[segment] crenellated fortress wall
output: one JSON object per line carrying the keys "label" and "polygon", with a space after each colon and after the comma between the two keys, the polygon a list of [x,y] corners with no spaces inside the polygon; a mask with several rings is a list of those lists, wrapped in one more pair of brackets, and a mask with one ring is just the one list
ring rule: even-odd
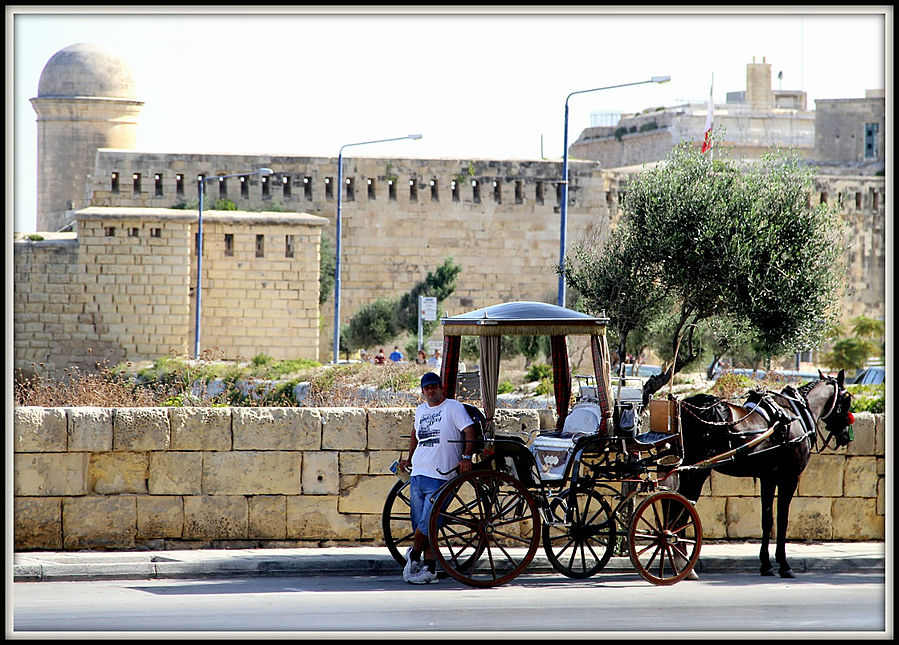
{"label": "crenellated fortress wall", "polygon": [[[53,408],[19,407],[14,411],[14,550],[159,549],[382,544],[381,515],[386,495],[396,480],[388,466],[407,449],[414,413],[413,408]],[[788,540],[883,540],[885,528],[885,416],[862,413],[857,416],[854,441],[847,447],[813,454],[792,504]],[[712,474],[697,505],[706,539],[743,539],[760,537],[759,485],[753,480]],[[555,425],[550,411],[498,409],[497,432],[530,432]]]}
{"label": "crenellated fortress wall", "polygon": [[[79,220],[77,235],[60,234],[43,241],[16,240],[15,356],[17,368],[39,363],[92,365],[97,359],[144,360],[193,351],[197,177],[273,168],[272,176],[207,182],[204,216],[204,299],[201,348],[220,348],[224,358],[250,358],[262,352],[277,358],[332,359],[333,293],[318,305],[319,234],[335,240],[337,160],[330,158],[245,154],[171,154],[102,149],[90,182],[91,206],[71,214]],[[409,290],[449,256],[462,267],[455,293],[444,305],[450,315],[509,300],[555,301],[560,228],[559,162],[436,159],[345,158],[345,184],[343,188],[341,318],[344,323],[362,306],[380,297],[395,297]],[[848,294],[843,306],[844,322],[857,315],[885,316],[884,178],[859,175],[819,175],[812,200],[838,204],[849,229],[846,244]],[[567,233],[569,250],[590,226],[604,232],[617,217],[633,168],[605,170],[596,162],[572,161]],[[241,211],[209,210],[220,196],[233,201]],[[118,238],[105,236],[106,228],[118,226]],[[162,237],[147,237],[152,229],[162,229]]]}

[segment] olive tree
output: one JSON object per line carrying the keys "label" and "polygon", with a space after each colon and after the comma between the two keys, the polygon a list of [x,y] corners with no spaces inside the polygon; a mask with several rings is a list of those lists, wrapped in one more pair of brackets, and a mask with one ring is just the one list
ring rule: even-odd
{"label": "olive tree", "polygon": [[619,352],[623,355],[629,334],[665,326],[672,359],[660,376],[649,379],[643,391],[646,399],[700,355],[699,336],[706,325],[717,343],[724,348],[757,344],[769,355],[781,355],[821,344],[835,320],[842,287],[842,220],[824,204],[810,206],[813,173],[793,151],[775,150],[756,162],[736,162],[717,149],[714,158],[685,142],[671,151],[664,161],[644,169],[628,183],[621,218],[601,245],[589,237],[577,244],[560,271],[568,284],[579,291],[588,311],[597,315],[604,309],[620,338]]}

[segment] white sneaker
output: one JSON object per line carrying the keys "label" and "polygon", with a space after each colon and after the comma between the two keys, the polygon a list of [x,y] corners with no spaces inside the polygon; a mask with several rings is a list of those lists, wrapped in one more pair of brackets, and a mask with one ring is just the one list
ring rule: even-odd
{"label": "white sneaker", "polygon": [[419,561],[414,561],[410,560],[410,554],[413,547],[409,547],[405,555],[406,563],[403,572],[403,577],[404,581],[409,582],[411,577],[421,571],[422,567],[422,563]]}
{"label": "white sneaker", "polygon": [[429,571],[426,567],[421,569],[418,573],[410,577],[407,581],[412,584],[426,584],[438,582],[437,573]]}

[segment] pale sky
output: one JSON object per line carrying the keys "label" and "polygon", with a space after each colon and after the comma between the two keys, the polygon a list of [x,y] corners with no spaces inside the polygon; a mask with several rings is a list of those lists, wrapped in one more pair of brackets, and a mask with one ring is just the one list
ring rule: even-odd
{"label": "pale sky", "polygon": [[571,92],[671,75],[671,82],[599,91],[570,98],[569,143],[574,141],[595,112],[634,112],[645,108],[707,101],[713,77],[715,103],[724,103],[727,92],[745,90],[746,63],[765,60],[772,65],[772,87],[806,90],[810,109],[819,98],[861,98],[867,89],[883,89],[892,72],[892,8],[798,6],[788,10],[757,7],[561,7],[489,8],[394,8],[328,8],[312,14],[310,7],[265,9],[242,7],[175,9],[150,6],[103,14],[76,7],[7,6],[7,133],[7,168],[7,213],[15,211],[15,231],[35,231],[36,115],[31,105],[44,64],[59,50],[79,42],[98,43],[123,59],[133,70],[139,99],[145,101],[138,125],[138,148],[170,152],[245,152],[336,157],[343,144],[422,133],[423,139],[351,148],[344,156],[431,158],[562,159],[565,99]]}

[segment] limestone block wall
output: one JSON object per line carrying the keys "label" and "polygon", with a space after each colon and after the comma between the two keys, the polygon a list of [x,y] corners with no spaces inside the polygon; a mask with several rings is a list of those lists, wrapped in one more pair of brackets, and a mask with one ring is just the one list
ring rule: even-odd
{"label": "limestone block wall", "polygon": [[[14,541],[16,550],[157,549],[382,544],[381,513],[386,494],[396,480],[387,467],[407,449],[413,416],[412,408],[46,408],[22,407],[14,409]],[[789,540],[884,540],[884,417],[865,413],[858,415],[853,445],[813,455],[792,505]],[[738,539],[757,538],[760,532],[758,488],[756,482],[713,474],[698,505],[706,538]],[[498,431],[529,431],[552,426],[551,413],[534,410],[498,410]]]}
{"label": "limestone block wall", "polygon": [[[204,218],[203,293],[200,351],[215,347],[214,355],[232,359],[242,358],[247,361],[262,352],[279,360],[301,358],[319,359],[319,258],[321,229],[325,222],[323,218],[297,213],[233,213],[211,210]],[[196,255],[192,254],[189,285],[196,285]],[[194,321],[196,302],[192,288],[189,301],[190,319]],[[191,325],[190,338],[193,347],[194,332]],[[196,223],[190,229],[196,233]]]}
{"label": "limestone block wall", "polygon": [[858,315],[883,319],[886,313],[885,306],[886,255],[885,250],[885,185],[882,177],[833,175],[816,178],[817,194],[812,196],[813,203],[824,202],[837,209],[846,225],[846,234],[844,239],[846,276],[846,282],[850,289],[842,307],[842,319],[845,324]]}
{"label": "limestone block wall", "polygon": [[86,209],[78,212],[79,264],[84,270],[85,314],[98,321],[97,334],[100,341],[118,348],[111,362],[157,357],[168,354],[172,349],[182,353],[186,351],[190,298],[187,286],[190,268],[190,215],[186,213],[135,213],[133,209],[112,213]]}
{"label": "limestone block wall", "polygon": [[[31,362],[57,372],[72,365],[91,369],[97,361],[154,360],[162,356],[192,352],[194,346],[197,212],[172,209],[91,208],[78,211],[78,234],[58,234],[45,241],[19,240],[15,241],[15,289],[14,330],[15,366],[30,373]],[[203,304],[200,349],[222,347],[224,358],[250,358],[262,352],[279,359],[318,358],[319,331],[318,289],[320,232],[325,219],[297,213],[211,212],[204,216]]]}
{"label": "limestone block wall", "polygon": [[52,362],[51,346],[61,349],[75,366],[83,366],[89,357],[88,331],[82,328],[91,323],[89,315],[84,314],[83,272],[77,262],[78,244],[72,232],[37,241],[23,240],[14,242],[13,305],[13,333],[16,367],[31,372],[31,363],[38,364]]}
{"label": "limestone block wall", "polygon": [[[343,163],[341,316],[344,323],[361,307],[378,298],[402,295],[450,256],[463,267],[455,292],[444,307],[453,315],[506,300],[554,300],[558,279],[553,268],[559,259],[561,162],[555,160],[412,159],[346,156]],[[326,236],[336,239],[337,158],[273,155],[179,154],[100,150],[96,170],[88,188],[95,206],[168,207],[197,200],[196,175],[215,176],[267,167],[275,170],[271,178],[250,178],[243,189],[235,178],[226,180],[223,192],[212,182],[205,196],[208,203],[223,195],[245,210],[278,208],[326,217]],[[596,162],[571,162],[567,236],[571,243],[585,227],[608,221],[609,206],[606,179]],[[322,306],[321,350],[327,356],[332,345],[333,296]],[[127,178],[140,175],[139,185]]]}
{"label": "limestone block wall", "polygon": [[[388,466],[407,450],[414,414],[411,408],[358,409],[352,408],[19,408],[14,411],[14,442],[15,550],[47,550],[234,547],[239,546],[306,546],[324,544],[382,544],[381,515],[386,496],[396,480]],[[551,423],[535,410],[503,410],[497,417],[498,429],[509,431],[532,431]]]}

